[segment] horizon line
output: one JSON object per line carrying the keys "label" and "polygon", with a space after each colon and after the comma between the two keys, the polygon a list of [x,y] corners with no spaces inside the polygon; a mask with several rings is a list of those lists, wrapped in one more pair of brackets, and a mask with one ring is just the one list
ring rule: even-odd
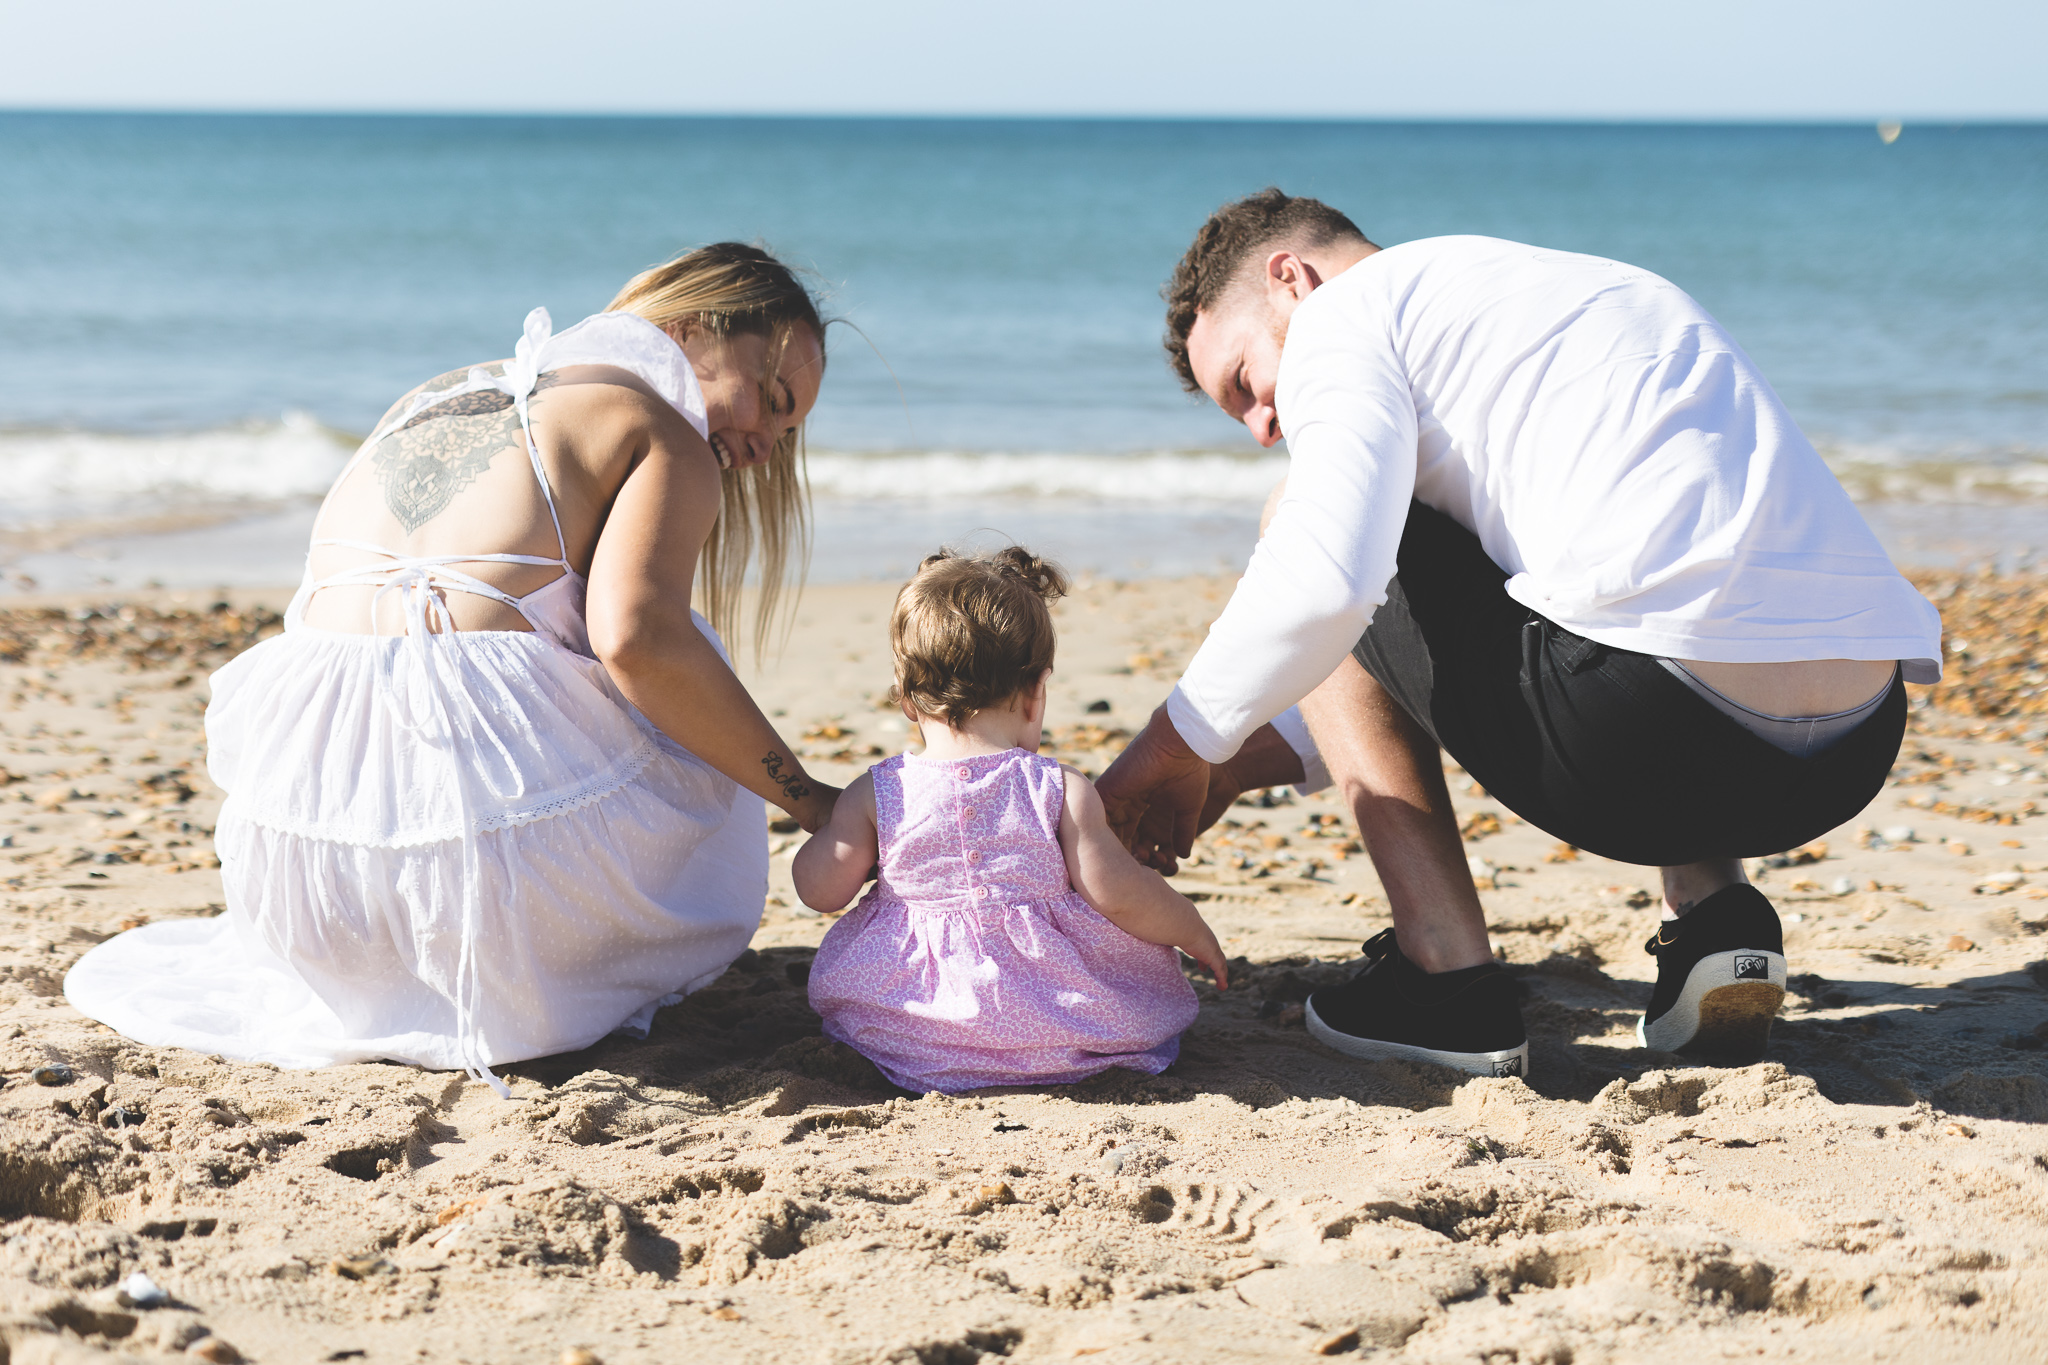
{"label": "horizon line", "polygon": [[2048,113],[2030,114],[1558,114],[1487,114],[1283,113],[836,111],[528,109],[42,105],[0,103],[0,115],[83,116],[87,117],[529,119],[761,121],[802,122],[1177,123],[1451,125],[1867,128],[1884,122],[1942,128],[2048,126]]}

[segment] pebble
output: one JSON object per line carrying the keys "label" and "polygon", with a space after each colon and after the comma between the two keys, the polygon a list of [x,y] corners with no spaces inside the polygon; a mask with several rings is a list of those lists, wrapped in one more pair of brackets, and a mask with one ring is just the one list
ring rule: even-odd
{"label": "pebble", "polygon": [[54,1087],[71,1084],[75,1077],[75,1073],[68,1065],[60,1062],[47,1064],[35,1067],[30,1073],[31,1080],[38,1085]]}
{"label": "pebble", "polygon": [[1831,882],[1829,888],[1832,894],[1838,896],[1848,895],[1856,889],[1855,881],[1847,877],[1838,877]]}
{"label": "pebble", "polygon": [[1916,841],[1914,827],[1903,825],[1882,828],[1879,832],[1880,837],[1888,844],[1909,844]]}
{"label": "pebble", "polygon": [[1120,1172],[1125,1162],[1126,1154],[1121,1151],[1113,1150],[1103,1155],[1098,1164],[1104,1175],[1115,1176]]}
{"label": "pebble", "polygon": [[170,1301],[170,1295],[143,1272],[136,1271],[121,1282],[116,1291],[117,1301],[124,1306],[146,1309],[156,1308]]}
{"label": "pebble", "polygon": [[1959,934],[1951,936],[1947,943],[1947,950],[1954,952],[1974,951],[1977,945],[1971,939]]}
{"label": "pebble", "polygon": [[214,1365],[236,1365],[243,1360],[243,1356],[232,1344],[217,1336],[208,1335],[186,1347],[186,1356],[210,1362]]}
{"label": "pebble", "polygon": [[573,1347],[563,1350],[558,1359],[558,1365],[603,1365],[602,1359],[594,1352],[586,1348]]}
{"label": "pebble", "polygon": [[380,1255],[355,1258],[335,1258],[330,1261],[328,1268],[331,1273],[353,1280],[364,1280],[376,1275],[396,1272],[396,1266]]}
{"label": "pebble", "polygon": [[991,1205],[1002,1204],[1009,1204],[1017,1202],[1016,1197],[1011,1187],[1006,1182],[990,1185],[981,1185],[977,1191],[981,1200]]}
{"label": "pebble", "polygon": [[992,1131],[996,1133],[1027,1131],[1028,1125],[999,1117],[992,1126]]}

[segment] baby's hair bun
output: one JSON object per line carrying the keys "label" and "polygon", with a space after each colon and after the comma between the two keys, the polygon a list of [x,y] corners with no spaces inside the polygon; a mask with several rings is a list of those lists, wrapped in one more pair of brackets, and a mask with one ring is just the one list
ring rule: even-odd
{"label": "baby's hair bun", "polygon": [[1049,603],[1064,597],[1068,590],[1068,581],[1059,567],[1019,546],[1012,545],[994,553],[990,558],[1000,573],[1021,581],[1043,600]]}

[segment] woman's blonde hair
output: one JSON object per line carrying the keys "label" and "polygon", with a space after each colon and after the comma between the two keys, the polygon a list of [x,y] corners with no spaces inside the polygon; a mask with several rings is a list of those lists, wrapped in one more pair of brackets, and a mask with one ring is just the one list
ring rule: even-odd
{"label": "woman's blonde hair", "polygon": [[980,711],[1004,704],[1021,692],[1031,690],[1054,661],[1056,636],[1048,605],[1066,594],[1067,580],[1058,567],[1018,546],[963,557],[945,549],[927,558],[897,596],[889,627],[896,676],[891,701],[907,701],[921,715],[935,717],[956,728]]}
{"label": "woman's blonde hair", "polygon": [[[802,426],[781,436],[762,465],[723,471],[720,513],[701,553],[699,578],[704,614],[721,634],[731,639],[749,563],[759,546],[759,586],[752,639],[758,656],[771,632],[781,599],[792,578],[800,589],[809,560],[809,503]],[[823,347],[824,325],[815,301],[793,271],[758,246],[725,242],[700,247],[632,278],[611,302],[608,310],[635,313],[676,336],[684,325],[696,325],[719,339],[756,334],[769,339],[767,368],[762,378],[764,411],[775,406],[770,390],[787,346],[798,327],[807,327]]]}

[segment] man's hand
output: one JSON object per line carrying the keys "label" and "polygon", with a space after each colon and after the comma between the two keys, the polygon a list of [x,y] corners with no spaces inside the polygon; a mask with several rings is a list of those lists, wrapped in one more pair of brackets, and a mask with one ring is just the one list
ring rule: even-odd
{"label": "man's hand", "polygon": [[1155,710],[1147,725],[1096,783],[1112,830],[1138,860],[1169,874],[1191,850],[1205,804],[1211,766],[1187,746],[1162,708]]}

